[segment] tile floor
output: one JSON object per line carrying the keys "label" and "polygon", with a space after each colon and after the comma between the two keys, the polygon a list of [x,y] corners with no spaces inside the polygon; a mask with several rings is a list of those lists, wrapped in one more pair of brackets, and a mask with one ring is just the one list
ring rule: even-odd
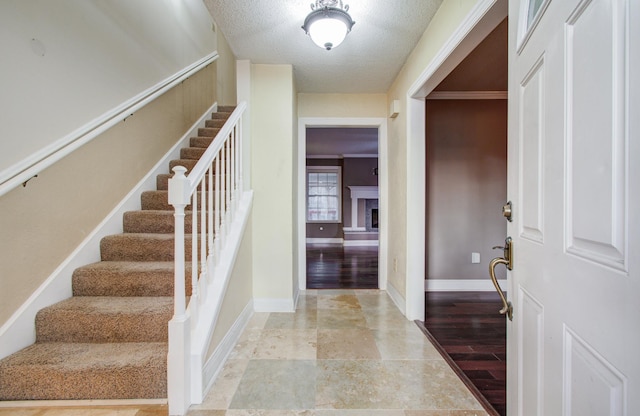
{"label": "tile floor", "polygon": [[308,290],[300,298],[296,313],[255,313],[210,392],[201,405],[192,406],[188,416],[308,415],[321,416],[345,415],[350,416],[458,416],[487,415],[483,409],[413,322],[407,321],[385,292],[374,290]]}
{"label": "tile floor", "polygon": [[[284,415],[333,416],[483,416],[488,415],[413,322],[406,320],[385,292],[374,290],[310,290],[300,297],[296,313],[256,313],[251,319],[212,388],[202,404],[192,406],[187,416],[276,416]],[[166,415],[166,406],[112,407],[79,408],[0,409],[0,416],[155,416]]]}

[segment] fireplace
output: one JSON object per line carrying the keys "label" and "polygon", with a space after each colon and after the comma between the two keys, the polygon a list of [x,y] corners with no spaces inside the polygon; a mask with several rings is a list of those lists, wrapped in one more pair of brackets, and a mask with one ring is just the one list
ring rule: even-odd
{"label": "fireplace", "polygon": [[[350,227],[345,227],[344,231],[348,232],[369,231],[378,231],[378,227],[373,228],[372,213],[373,209],[378,209],[378,186],[349,186],[351,193],[351,222]],[[364,202],[365,207],[364,211],[360,211],[360,216],[358,206],[360,201]],[[376,213],[376,226],[378,222]],[[359,206],[362,207],[362,202]]]}
{"label": "fireplace", "polygon": [[366,231],[378,231],[379,226],[378,225],[378,199],[365,199],[365,225]]}
{"label": "fireplace", "polygon": [[344,246],[378,246],[379,230],[379,195],[377,186],[349,186],[351,199],[351,227],[343,227],[344,235]]}

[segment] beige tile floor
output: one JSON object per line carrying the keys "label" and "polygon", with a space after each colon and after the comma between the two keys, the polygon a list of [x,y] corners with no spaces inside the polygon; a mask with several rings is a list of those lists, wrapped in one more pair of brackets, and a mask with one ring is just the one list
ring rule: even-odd
{"label": "beige tile floor", "polygon": [[353,416],[466,416],[487,414],[413,322],[407,321],[385,292],[373,290],[310,290],[300,297],[296,313],[255,313],[208,395],[201,405],[192,406],[188,416],[265,416],[288,415],[330,416],[340,415]]}
{"label": "beige tile floor", "polygon": [[[193,405],[187,416],[286,416],[291,415],[320,416],[483,416],[487,414],[413,322],[406,320],[385,292],[370,290],[310,290],[301,295],[296,313],[256,313],[250,321],[209,393],[201,405]],[[106,407],[108,406],[0,409],[0,416],[156,416],[167,415],[166,405]]]}

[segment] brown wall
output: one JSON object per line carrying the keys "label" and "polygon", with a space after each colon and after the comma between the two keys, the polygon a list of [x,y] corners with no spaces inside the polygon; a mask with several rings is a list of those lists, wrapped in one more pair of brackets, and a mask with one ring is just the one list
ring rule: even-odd
{"label": "brown wall", "polygon": [[[427,276],[431,279],[488,279],[488,264],[492,258],[501,254],[490,247],[503,243],[506,236],[506,222],[501,213],[501,207],[506,201],[506,174],[507,100],[427,100],[427,264]],[[471,264],[471,252],[480,252],[481,264]]]}

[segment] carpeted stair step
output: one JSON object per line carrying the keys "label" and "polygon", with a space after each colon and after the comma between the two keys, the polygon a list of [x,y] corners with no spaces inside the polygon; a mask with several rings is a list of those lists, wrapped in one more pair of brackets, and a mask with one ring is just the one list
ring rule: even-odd
{"label": "carpeted stair step", "polygon": [[[168,189],[168,180],[174,175],[172,174],[159,174],[156,178],[156,186],[157,190],[167,191]],[[208,187],[208,176],[209,175],[205,176],[205,183]],[[216,175],[213,175],[214,185],[215,186]]]}
{"label": "carpeted stair step", "polygon": [[[173,210],[141,210],[139,211],[133,211],[125,212],[123,218],[123,231],[126,233],[160,233],[165,234],[174,232],[175,219]],[[192,212],[188,211],[185,216],[185,230],[190,230],[192,225]]]}
{"label": "carpeted stair step", "polygon": [[173,168],[177,166],[182,166],[186,168],[187,170],[184,175],[188,175],[188,174],[198,162],[198,160],[190,159],[177,159],[175,160],[171,160],[169,164],[169,170],[172,174],[174,172]]}
{"label": "carpeted stair step", "polygon": [[167,324],[173,315],[173,297],[83,297],[75,296],[40,310],[36,316],[36,342],[74,342],[81,343],[130,342],[167,342],[168,338]]}
{"label": "carpeted stair step", "polygon": [[214,138],[213,136],[209,137],[205,136],[200,136],[196,137],[191,137],[190,140],[190,147],[207,148],[212,142]]}
{"label": "carpeted stair step", "polygon": [[[151,297],[156,296],[174,296],[174,262],[113,262],[97,262],[78,268],[73,273],[72,278],[73,296],[114,296],[118,297],[135,296]],[[185,266],[185,281],[187,297],[191,295],[191,262]]]}
{"label": "carpeted stair step", "polygon": [[229,112],[216,112],[211,114],[211,119],[219,119],[226,120],[230,117],[231,113]]}
{"label": "carpeted stair step", "polygon": [[216,136],[220,130],[220,128],[212,127],[206,127],[202,128],[198,128],[198,137],[212,137],[212,138]]}
{"label": "carpeted stair step", "polygon": [[[129,233],[120,234],[107,236],[102,239],[100,245],[102,261],[173,261],[174,255],[174,234]],[[185,238],[185,259],[191,260],[191,238],[187,235]]]}
{"label": "carpeted stair step", "polygon": [[[147,210],[174,211],[174,207],[168,203],[168,190],[159,190],[155,191],[144,191],[141,195],[141,204],[142,210]],[[198,200],[197,204],[198,210],[201,206],[201,192],[198,191],[197,194]],[[191,205],[187,205],[185,208],[186,212],[191,210]]]}
{"label": "carpeted stair step", "polygon": [[[218,105],[217,110],[219,113],[227,113],[231,114],[236,108],[236,106],[219,106]],[[213,114],[215,114],[214,112]]]}
{"label": "carpeted stair step", "polygon": [[199,160],[206,150],[206,148],[198,147],[185,147],[180,150],[180,159],[190,159]]}
{"label": "carpeted stair step", "polygon": [[90,343],[36,343],[0,361],[0,400],[68,400],[91,399],[150,399],[167,397],[167,343],[146,342],[142,343]]}
{"label": "carpeted stair step", "polygon": [[219,129],[223,127],[226,121],[226,119],[208,119],[210,120],[205,120],[205,128],[215,128]]}
{"label": "carpeted stair step", "polygon": [[[36,316],[36,343],[0,361],[0,400],[150,399],[167,397],[167,325],[173,314],[174,268],[174,228],[173,207],[168,204],[167,180],[172,176],[171,172],[157,177],[157,191],[144,192],[141,198],[144,211],[126,212],[123,218],[124,233],[105,237],[100,241],[101,261],[75,269],[72,277],[73,297],[40,310]],[[181,148],[180,159],[169,162],[169,167],[183,166],[190,172],[236,107],[220,106],[202,128],[198,129],[198,137],[190,138],[190,147]],[[191,293],[191,239],[188,235],[185,239],[185,282],[188,297]],[[186,207],[186,231],[190,232],[191,224],[190,207]]]}

